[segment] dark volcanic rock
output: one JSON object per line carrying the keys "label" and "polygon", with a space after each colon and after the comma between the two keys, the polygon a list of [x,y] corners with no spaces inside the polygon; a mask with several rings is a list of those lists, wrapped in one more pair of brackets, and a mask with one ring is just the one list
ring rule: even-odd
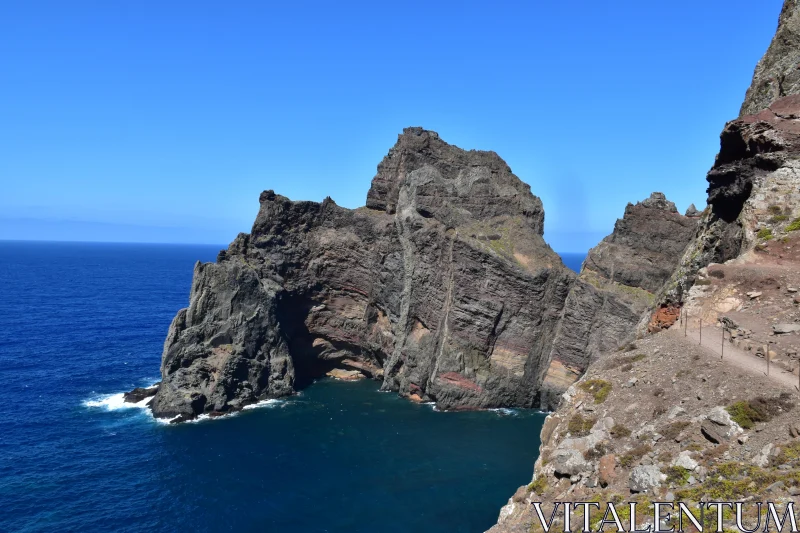
{"label": "dark volcanic rock", "polygon": [[158,384],[148,387],[144,388],[142,387],[138,387],[129,392],[125,393],[123,396],[125,402],[132,403],[137,403],[147,398],[154,396],[158,390]]}
{"label": "dark volcanic rock", "polygon": [[703,212],[697,210],[696,206],[692,203],[687,209],[684,215],[684,216],[689,217],[699,217],[702,213]]}
{"label": "dark volcanic rock", "polygon": [[656,293],[673,272],[677,262],[696,230],[697,221],[679,214],[673,202],[668,202],[662,193],[655,192],[647,199],[634,205],[628,204],[622,219],[618,219],[613,232],[588,253],[584,268],[593,271],[606,280],[632,287],[640,288],[652,293]]}
{"label": "dark volcanic rock", "polygon": [[[653,303],[655,295],[674,270],[684,250],[696,231],[697,220],[680,215],[672,202],[667,201],[662,193],[653,193],[649,198],[634,205],[628,203],[623,218],[616,222],[614,231],[589,252],[578,278],[569,293],[551,354],[551,368],[542,388],[548,393],[553,385],[553,395],[580,376],[591,361],[635,336],[637,326]],[[558,404],[554,398],[549,403]]]}
{"label": "dark volcanic rock", "polygon": [[782,98],[757,114],[744,116],[728,123],[721,134],[720,151],[712,168],[707,175],[709,210],[701,218],[698,234],[684,254],[679,267],[665,288],[662,300],[666,302],[682,302],[684,293],[692,286],[698,270],[711,263],[723,263],[744,253],[757,242],[756,234],[762,220],[772,217],[776,208],[786,210],[789,221],[798,215],[793,212],[800,200],[800,179],[797,172],[800,167],[800,94]]}
{"label": "dark volcanic rock", "polygon": [[779,19],[778,29],[767,51],[755,68],[752,84],[748,90],[740,112],[740,116],[748,115],[757,113],[779,98],[790,95],[800,93],[800,71],[797,67],[800,63],[800,0],[785,0]]}
{"label": "dark volcanic rock", "polygon": [[250,234],[240,234],[214,263],[196,264],[189,305],[174,318],[166,341],[162,362],[162,382],[152,406],[156,417],[191,417],[201,413],[224,413],[265,398],[286,396],[334,368],[370,367],[372,375],[383,379],[383,389],[438,402],[442,408],[460,408],[541,405],[541,383],[553,363],[551,349],[567,293],[575,277],[542,240],[543,214],[541,203],[494,152],[466,151],[445,143],[433,132],[409,127],[381,163],[368,195],[367,207],[354,210],[340,208],[330,198],[322,202],[293,202],[271,191],[262,192],[260,210]]}

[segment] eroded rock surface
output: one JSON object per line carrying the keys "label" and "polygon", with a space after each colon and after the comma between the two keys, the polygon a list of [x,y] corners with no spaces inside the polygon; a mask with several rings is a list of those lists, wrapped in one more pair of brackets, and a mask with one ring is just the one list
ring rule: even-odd
{"label": "eroded rock surface", "polygon": [[[550,368],[543,385],[543,394],[557,395],[578,378],[589,364],[603,353],[629,341],[636,335],[636,327],[653,304],[655,296],[677,266],[680,257],[696,231],[697,219],[679,214],[674,204],[668,201],[662,193],[656,192],[643,201],[626,207],[623,217],[616,222],[614,231],[589,252],[578,278],[570,290],[553,347]],[[551,398],[548,405],[557,405],[557,399]]]}
{"label": "eroded rock surface", "polygon": [[493,152],[467,151],[443,142],[435,132],[408,127],[379,166],[364,208],[348,211],[328,199],[322,202],[294,202],[269,190],[261,194],[260,210],[250,234],[240,234],[214,263],[196,264],[189,307],[179,312],[172,324],[164,347],[161,384],[152,405],[155,416],[168,417],[227,412],[265,398],[285,396],[335,368],[357,370],[383,382],[383,388],[419,400],[435,400],[443,409],[542,405],[541,384],[550,366],[560,364],[551,350],[563,306],[575,276],[542,239],[544,214],[540,200],[512,173],[505,162]]}
{"label": "eroded rock surface", "polygon": [[757,113],[779,98],[789,95],[800,93],[800,71],[797,67],[800,62],[800,0],[786,0],[779,17],[778,29],[767,51],[755,68],[752,84],[748,90],[740,112],[740,116]]}

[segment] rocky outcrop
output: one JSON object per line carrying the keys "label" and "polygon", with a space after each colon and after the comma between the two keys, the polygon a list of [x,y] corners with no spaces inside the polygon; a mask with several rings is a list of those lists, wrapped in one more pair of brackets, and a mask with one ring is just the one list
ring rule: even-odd
{"label": "rocky outcrop", "polygon": [[762,236],[773,236],[782,231],[800,215],[800,114],[800,95],[791,95],[771,103],[769,107],[755,114],[744,116],[728,123],[721,134],[720,151],[712,168],[707,175],[709,208],[701,217],[697,234],[681,259],[679,266],[662,292],[662,302],[682,303],[685,294],[694,282],[698,271],[711,263],[723,263],[750,251],[759,241],[759,230],[768,229]]}
{"label": "rocky outcrop", "polygon": [[697,223],[696,219],[680,215],[673,203],[668,201],[662,193],[656,192],[642,202],[628,204],[622,218],[617,220],[614,231],[589,252],[580,273],[567,298],[550,359],[551,367],[543,385],[543,393],[553,396],[546,404],[557,405],[556,396],[579,377],[590,363],[602,354],[632,339],[636,333],[636,326],[653,304],[655,296],[674,270],[683,251],[695,233]]}
{"label": "rocky outcrop", "polygon": [[740,112],[740,116],[755,114],[762,110],[774,101],[785,96],[800,93],[800,71],[797,67],[800,62],[800,0],[786,0],[779,17],[778,28],[767,51],[755,68],[752,84],[748,90]]}
{"label": "rocky outcrop", "polygon": [[446,143],[433,132],[408,127],[378,167],[364,208],[349,210],[338,206],[329,198],[322,202],[294,202],[269,190],[261,194],[260,210],[250,234],[240,234],[214,263],[196,264],[189,307],[179,312],[169,330],[162,361],[162,381],[151,407],[156,416],[189,418],[202,413],[223,413],[266,398],[285,396],[335,368],[357,370],[383,382],[383,388],[418,400],[435,401],[443,408],[472,408],[541,405],[541,383],[560,363],[551,349],[566,297],[575,276],[542,239],[544,215],[541,202],[494,152],[466,151]]}

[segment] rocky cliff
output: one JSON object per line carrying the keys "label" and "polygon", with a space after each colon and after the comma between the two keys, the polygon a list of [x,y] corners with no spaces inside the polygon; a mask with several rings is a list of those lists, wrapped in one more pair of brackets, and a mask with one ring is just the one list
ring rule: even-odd
{"label": "rocky cliff", "polygon": [[[493,533],[541,531],[531,502],[543,502],[547,514],[555,501],[595,501],[604,511],[606,502],[682,501],[695,508],[698,501],[771,501],[784,504],[800,494],[800,427],[796,424],[797,338],[800,298],[796,297],[800,268],[800,143],[800,85],[798,76],[800,3],[786,0],[773,43],[757,67],[739,118],[728,123],[721,134],[719,153],[708,175],[708,209],[687,211],[697,223],[680,226],[691,235],[681,253],[680,238],[670,249],[679,259],[673,273],[666,267],[648,275],[655,305],[639,324],[639,339],[617,350],[601,349],[582,378],[564,393],[560,407],[546,419],[532,483],[519,489],[502,511]],[[570,299],[589,273],[600,272],[636,285],[638,270],[618,276],[613,260],[629,263],[622,250],[606,247],[615,235],[591,252],[565,306],[565,317],[571,307]],[[669,329],[681,307],[689,312],[695,329],[702,320],[704,332]],[[744,512],[748,524],[764,518],[754,506]],[[652,515],[636,522],[640,528],[654,522]],[[626,233],[619,222],[614,233]],[[601,515],[590,521],[596,527]],[[773,348],[760,349],[768,341]]]}
{"label": "rocky cliff", "polygon": [[591,252],[578,279],[543,240],[544,213],[541,202],[495,152],[466,151],[446,143],[433,132],[408,127],[378,167],[363,209],[342,209],[329,198],[322,202],[294,202],[271,191],[262,192],[260,210],[250,234],[240,234],[214,263],[196,264],[188,308],[180,311],[170,327],[161,363],[162,381],[150,406],[156,416],[183,420],[203,414],[219,415],[264,399],[289,395],[328,372],[350,377],[359,374],[383,381],[381,386],[416,401],[435,401],[443,409],[514,406],[555,408],[562,393],[580,377],[592,359],[629,338],[694,231],[695,219],[683,216],[660,193],[627,208],[612,234]]}
{"label": "rocky cliff", "polygon": [[250,234],[240,234],[215,263],[196,264],[188,308],[180,311],[170,327],[161,364],[162,380],[151,406],[156,416],[190,418],[203,413],[221,414],[263,399],[288,395],[332,369],[351,369],[383,382],[383,388],[420,401],[436,401],[443,409],[541,405],[541,383],[558,364],[551,349],[566,297],[576,277],[542,239],[544,215],[541,202],[494,152],[466,151],[445,143],[433,132],[408,127],[378,167],[364,209],[342,209],[329,198],[322,202],[294,202],[271,191],[262,192],[260,210]]}
{"label": "rocky cliff", "polygon": [[674,203],[668,201],[662,193],[653,193],[650,197],[634,205],[628,204],[621,219],[617,220],[614,231],[589,252],[578,278],[569,292],[551,353],[551,368],[543,384],[544,393],[552,395],[547,405],[558,405],[560,393],[580,377],[589,364],[604,353],[635,338],[637,325],[653,305],[657,294],[676,267],[679,259],[696,231],[697,218],[679,215]]}
{"label": "rocky cliff", "polygon": [[751,115],[759,112],[776,100],[785,96],[800,93],[800,71],[798,67],[800,60],[800,0],[786,0],[780,13],[777,30],[767,51],[756,67],[751,85],[747,91],[745,99],[741,107],[740,116]]}

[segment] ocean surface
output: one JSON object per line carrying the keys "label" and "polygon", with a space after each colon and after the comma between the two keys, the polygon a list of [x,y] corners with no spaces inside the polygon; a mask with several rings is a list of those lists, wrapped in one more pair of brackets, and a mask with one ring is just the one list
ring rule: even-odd
{"label": "ocean surface", "polygon": [[581,266],[587,254],[583,253],[561,253],[560,256],[565,265],[577,273],[580,272]]}
{"label": "ocean surface", "polygon": [[[157,382],[163,340],[175,311],[187,305],[193,263],[214,260],[220,246],[0,242],[0,519],[0,531],[121,531],[128,532],[193,531],[326,532],[333,533],[434,531],[438,533],[483,531],[495,522],[500,508],[519,485],[529,482],[538,450],[543,414],[524,410],[450,413],[435,411],[431,405],[417,405],[380,391],[373,381],[350,383],[322,379],[290,399],[269,402],[229,417],[173,426],[154,421],[145,410],[122,405],[121,392]],[[581,258],[564,257],[568,265],[579,269]]]}

